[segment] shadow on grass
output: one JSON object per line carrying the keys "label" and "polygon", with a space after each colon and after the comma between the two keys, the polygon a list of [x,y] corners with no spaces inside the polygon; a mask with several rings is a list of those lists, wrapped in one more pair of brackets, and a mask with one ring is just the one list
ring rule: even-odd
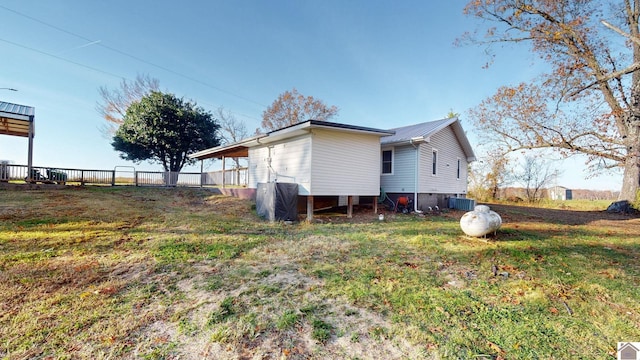
{"label": "shadow on grass", "polygon": [[587,225],[595,221],[601,220],[616,221],[623,221],[639,217],[628,214],[614,214],[603,211],[585,211],[565,210],[551,209],[532,207],[511,205],[495,204],[487,204],[492,210],[497,212],[502,217],[503,222],[522,221],[570,225]]}

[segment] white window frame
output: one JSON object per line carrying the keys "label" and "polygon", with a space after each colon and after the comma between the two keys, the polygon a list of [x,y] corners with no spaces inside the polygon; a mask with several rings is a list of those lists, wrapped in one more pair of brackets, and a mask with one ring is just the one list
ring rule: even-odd
{"label": "white window frame", "polygon": [[[438,149],[433,148],[432,150],[431,169],[431,175],[433,176],[437,176],[438,174],[438,162],[439,160]],[[434,154],[435,156],[435,163],[434,160]]]}
{"label": "white window frame", "polygon": [[462,165],[461,158],[458,157],[457,160],[457,180],[459,180],[461,179],[462,171]]}
{"label": "white window frame", "polygon": [[[392,175],[394,174],[394,170],[395,156],[394,148],[389,148],[387,149],[382,149],[381,152],[381,175]],[[384,172],[384,155],[382,154],[387,151],[391,152],[391,171],[387,173]]]}

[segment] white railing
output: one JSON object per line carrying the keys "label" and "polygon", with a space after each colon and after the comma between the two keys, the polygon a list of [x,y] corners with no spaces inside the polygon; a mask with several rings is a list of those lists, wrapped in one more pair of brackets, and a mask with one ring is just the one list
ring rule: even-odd
{"label": "white railing", "polygon": [[[224,186],[247,186],[248,182],[248,170],[247,166],[242,168],[230,169],[225,170],[224,175]],[[202,174],[202,184],[212,186],[223,186],[223,174],[221,169],[217,171],[208,172]]]}
{"label": "white railing", "polygon": [[193,187],[198,186],[202,186],[200,173],[157,172],[147,171],[135,171],[135,184],[138,186],[189,186]]}

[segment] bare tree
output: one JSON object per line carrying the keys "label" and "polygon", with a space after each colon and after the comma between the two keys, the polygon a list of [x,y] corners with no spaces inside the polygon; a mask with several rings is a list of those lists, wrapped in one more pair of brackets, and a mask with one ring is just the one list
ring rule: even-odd
{"label": "bare tree", "polygon": [[528,202],[533,203],[540,201],[542,197],[542,190],[552,183],[556,176],[557,171],[551,169],[550,165],[539,157],[531,155],[526,155],[520,171],[515,174],[515,179],[524,187],[526,199]]}
{"label": "bare tree", "polygon": [[474,110],[472,116],[480,133],[487,135],[486,141],[501,144],[505,150],[516,151],[540,148],[553,149],[564,155],[583,154],[589,158],[592,171],[600,173],[608,169],[623,168],[623,181],[619,199],[634,201],[640,184],[640,0],[492,0],[470,0],[465,9],[466,14],[483,19],[489,24],[484,34],[469,35],[466,39],[482,44],[506,43],[531,45],[531,50],[550,66],[550,72],[527,83],[504,86]]}
{"label": "bare tree", "polygon": [[263,119],[261,124],[264,131],[270,131],[275,130],[304,121],[311,120],[316,120],[327,121],[336,116],[339,110],[336,106],[327,106],[323,101],[316,99],[311,96],[305,96],[301,94],[293,87],[292,91],[286,91],[278,96],[278,97],[263,113]]}
{"label": "bare tree", "polygon": [[101,86],[98,90],[101,100],[97,103],[96,108],[98,112],[107,122],[106,126],[102,131],[111,138],[120,125],[124,122],[124,118],[127,110],[132,103],[141,99],[153,91],[159,91],[159,80],[152,78],[147,75],[139,75],[132,81],[122,80],[118,89],[110,89],[105,86]]}
{"label": "bare tree", "polygon": [[[230,111],[226,110],[222,107],[219,107],[215,112],[215,116],[217,117],[220,126],[219,131],[222,145],[227,145],[239,142],[240,141],[249,137],[249,133],[247,129],[246,124],[242,121],[237,119]],[[241,158],[236,157],[232,158],[235,164],[236,169],[241,168]]]}
{"label": "bare tree", "polygon": [[503,189],[513,181],[510,171],[509,165],[510,161],[508,157],[497,149],[493,149],[488,151],[480,160],[471,164],[469,173],[470,187],[474,197],[481,200],[496,200],[500,198],[500,190]]}

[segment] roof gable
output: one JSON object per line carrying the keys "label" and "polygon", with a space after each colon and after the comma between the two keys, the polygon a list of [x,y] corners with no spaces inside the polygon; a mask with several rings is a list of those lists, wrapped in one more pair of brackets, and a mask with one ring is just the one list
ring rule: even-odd
{"label": "roof gable", "polygon": [[452,118],[448,119],[444,119],[435,121],[421,123],[392,129],[396,134],[381,139],[381,144],[391,144],[395,143],[408,142],[412,139],[419,137],[427,138],[448,125],[454,120],[458,118]]}
{"label": "roof gable", "polygon": [[429,142],[431,136],[444,129],[451,126],[469,162],[477,160],[476,159],[473,149],[457,117],[443,119],[396,128],[390,130],[396,133],[393,135],[381,138],[381,145],[396,145],[413,143],[421,141]]}

